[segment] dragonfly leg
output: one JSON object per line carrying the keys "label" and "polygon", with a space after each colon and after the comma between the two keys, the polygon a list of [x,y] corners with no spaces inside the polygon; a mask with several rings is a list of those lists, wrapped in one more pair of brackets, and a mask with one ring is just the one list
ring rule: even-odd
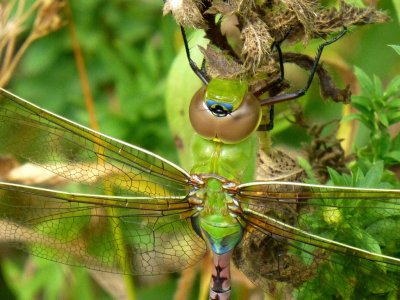
{"label": "dragonfly leg", "polygon": [[258,90],[254,92],[254,94],[257,98],[263,94],[271,89],[271,87],[277,86],[282,82],[283,82],[285,74],[284,67],[284,62],[283,53],[281,49],[281,45],[286,38],[286,36],[281,40],[273,43],[272,48],[275,48],[278,54],[279,70],[279,75],[270,82]]}
{"label": "dragonfly leg", "polygon": [[347,31],[347,28],[344,28],[339,34],[330,40],[327,41],[320,45],[319,47],[312,67],[310,73],[307,83],[305,87],[296,91],[292,93],[277,95],[261,101],[260,102],[261,105],[270,105],[290,100],[296,99],[302,96],[306,93],[310,86],[312,82],[319,65],[320,58],[325,47],[335,42],[345,35]]}
{"label": "dragonfly leg", "polygon": [[209,300],[229,300],[231,292],[231,284],[230,263],[232,254],[232,250],[228,252],[220,255],[213,253],[213,261],[214,267],[212,272],[212,276],[210,284],[210,291]]}
{"label": "dragonfly leg", "polygon": [[[267,91],[272,87],[278,87],[284,80],[285,73],[284,69],[284,65],[283,54],[281,49],[281,45],[284,40],[285,40],[289,33],[281,40],[276,42],[272,45],[272,48],[275,48],[278,54],[279,67],[280,73],[279,71],[279,76],[276,78],[271,82],[259,90],[255,92],[256,97],[261,95]],[[269,114],[269,120],[267,124],[262,124],[258,129],[258,131],[269,131],[273,129],[274,125],[274,104],[270,105]]]}
{"label": "dragonfly leg", "polygon": [[189,64],[192,69],[194,72],[205,85],[208,85],[209,80],[208,77],[203,70],[198,67],[197,65],[192,59],[190,55],[190,51],[188,42],[184,28],[181,26],[180,25],[181,31],[181,32],[185,48],[187,59],[188,57]]}

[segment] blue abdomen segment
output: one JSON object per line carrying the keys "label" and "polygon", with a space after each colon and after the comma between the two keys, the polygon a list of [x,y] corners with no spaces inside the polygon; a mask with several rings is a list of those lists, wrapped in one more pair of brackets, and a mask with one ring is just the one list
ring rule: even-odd
{"label": "blue abdomen segment", "polygon": [[212,215],[205,218],[201,218],[199,221],[201,232],[203,236],[208,242],[213,252],[220,255],[228,252],[233,250],[241,240],[243,236],[243,229],[239,223],[235,221],[230,220],[229,224],[225,221],[223,216],[219,215]]}

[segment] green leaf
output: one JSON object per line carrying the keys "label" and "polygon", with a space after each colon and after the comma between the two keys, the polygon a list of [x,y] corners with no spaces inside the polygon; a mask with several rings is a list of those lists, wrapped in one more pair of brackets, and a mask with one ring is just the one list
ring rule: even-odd
{"label": "green leaf", "polygon": [[383,157],[386,159],[391,159],[395,161],[396,162],[400,162],[400,150],[395,150],[397,151],[392,151],[388,153]]}
{"label": "green leaf", "polygon": [[390,114],[390,124],[394,124],[400,122],[400,112],[396,112],[392,114]]}
{"label": "green leaf", "polygon": [[[385,213],[385,217],[369,225],[366,230],[372,236],[378,241],[380,245],[384,246],[385,248],[389,246],[393,242],[393,238],[392,233],[400,231],[400,221],[396,221],[396,219],[391,217],[399,216],[399,212],[395,209],[389,209],[384,211]],[[397,251],[395,248],[393,251]]]}
{"label": "green leaf", "polygon": [[389,133],[387,132],[381,132],[381,135],[379,139],[375,141],[371,141],[372,143],[371,147],[374,147],[380,155],[380,158],[384,158],[383,157],[391,148],[391,138]]}
{"label": "green leaf", "polygon": [[386,127],[390,126],[389,125],[389,121],[387,115],[386,116],[385,111],[384,113],[383,111],[379,113],[379,117],[381,124],[382,124]]}
{"label": "green leaf", "polygon": [[352,182],[351,186],[361,186],[360,183],[361,182],[363,182],[365,177],[364,174],[360,168],[357,168],[356,170],[352,172]]}
{"label": "green leaf", "polygon": [[375,75],[373,75],[373,77],[374,93],[376,98],[381,99],[384,92],[383,93],[383,88],[382,83],[380,79],[380,78]]}
{"label": "green leaf", "polygon": [[377,240],[371,235],[366,231],[363,229],[356,227],[352,226],[350,230],[349,235],[352,243],[358,247],[375,253],[382,254],[381,248]]}
{"label": "green leaf", "polygon": [[393,78],[388,84],[385,92],[384,95],[389,97],[393,95],[397,95],[400,94],[400,76],[397,76]]}
{"label": "green leaf", "polygon": [[352,104],[356,104],[360,106],[362,106],[368,109],[368,110],[372,110],[371,105],[372,104],[370,98],[362,95],[358,96],[353,96],[352,99]]}
{"label": "green leaf", "polygon": [[374,85],[372,82],[372,81],[368,75],[361,69],[357,67],[355,67],[355,74],[360,84],[363,94],[368,97],[373,97],[375,93],[374,90]]}
{"label": "green leaf", "polygon": [[343,185],[344,177],[339,173],[335,170],[331,168],[328,167],[327,169],[331,180],[332,180],[333,184],[339,186]]}
{"label": "green leaf", "polygon": [[[390,47],[394,49],[397,53],[398,54],[400,55],[400,45],[387,45]],[[396,5],[399,5],[400,7],[399,3]]]}
{"label": "green leaf", "polygon": [[351,5],[354,6],[361,7],[365,7],[365,3],[361,0],[347,0],[346,3]]}
{"label": "green leaf", "polygon": [[318,181],[311,165],[307,160],[302,157],[298,157],[298,163],[301,168],[306,171],[307,177],[310,179],[306,182],[313,183],[318,183]]}
{"label": "green leaf", "polygon": [[398,132],[394,139],[393,138],[392,145],[393,149],[400,149],[400,132]]}
{"label": "green leaf", "polygon": [[359,120],[360,119],[358,114],[349,114],[351,115],[344,116],[341,120],[342,122],[346,122],[355,120]]}
{"label": "green leaf", "polygon": [[370,100],[370,98],[363,96],[356,96],[352,97],[352,103],[351,101],[352,106],[353,106],[363,114],[366,115],[371,115],[372,109],[372,104]]}
{"label": "green leaf", "polygon": [[365,176],[362,187],[377,187],[379,184],[381,180],[384,169],[384,165],[382,161],[379,161],[374,164],[373,165],[371,169],[369,170]]}
{"label": "green leaf", "polygon": [[[396,98],[398,99],[395,99],[391,101],[386,105],[390,108],[398,109],[397,110],[397,111],[400,110],[400,98]],[[398,88],[400,89],[400,85]],[[399,81],[400,83],[400,80]]]}
{"label": "green leaf", "polygon": [[374,130],[374,125],[373,121],[374,121],[373,119],[369,119],[368,117],[361,114],[355,115],[356,117],[353,119],[357,119],[369,129],[372,130]]}
{"label": "green leaf", "polygon": [[395,9],[397,15],[397,19],[400,23],[400,2],[396,0],[393,0],[392,3]]}

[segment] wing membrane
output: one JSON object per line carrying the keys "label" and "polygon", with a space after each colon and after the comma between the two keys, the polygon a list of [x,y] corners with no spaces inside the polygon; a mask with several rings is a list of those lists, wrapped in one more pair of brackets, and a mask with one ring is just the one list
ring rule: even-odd
{"label": "wing membrane", "polygon": [[191,265],[201,258],[206,249],[204,243],[192,230],[190,220],[194,212],[188,205],[186,197],[191,188],[189,174],[177,166],[162,158],[141,148],[127,144],[89,129],[42,109],[0,88],[0,154],[13,154],[19,158],[35,164],[71,181],[90,188],[85,190],[95,194],[71,193],[0,182],[0,213],[2,217],[0,224],[0,236],[2,241],[7,241],[37,256],[67,264],[83,266],[104,271],[134,274],[156,274],[181,270]]}
{"label": "wing membrane", "polygon": [[[190,218],[194,213],[184,197],[156,197],[158,198],[102,196],[83,194],[73,194],[12,184],[0,183],[0,212],[3,217],[0,223],[0,238],[37,256],[67,264],[87,267],[103,271],[136,274],[155,274],[178,271],[193,264],[202,257],[206,249],[205,245],[191,228]],[[122,236],[115,235],[115,231],[120,231]]]}
{"label": "wing membrane", "polygon": [[[269,290],[273,283],[284,282],[297,289],[299,299],[310,299],[311,295],[319,295],[320,299],[328,297],[348,297],[352,296],[365,297],[380,294],[398,293],[397,283],[400,282],[400,235],[396,233],[400,228],[400,191],[391,189],[367,189],[344,187],[332,187],[300,183],[280,182],[256,182],[239,185],[236,197],[241,204],[243,211],[242,217],[247,223],[247,232],[241,245],[236,251],[235,260],[239,267],[255,282]],[[249,256],[251,251],[253,256],[258,257],[268,252],[269,258],[262,257],[256,266],[266,265],[262,272],[253,272],[254,263],[244,260]]]}
{"label": "wing membrane", "polygon": [[187,184],[189,178],[189,174],[177,166],[156,155],[138,147],[117,140],[77,124],[40,108],[0,88],[0,150],[0,154],[12,154],[38,165],[72,181],[97,188],[99,195],[106,187],[106,192],[121,195],[132,195],[165,196],[169,195],[178,196],[186,195],[189,188]]}

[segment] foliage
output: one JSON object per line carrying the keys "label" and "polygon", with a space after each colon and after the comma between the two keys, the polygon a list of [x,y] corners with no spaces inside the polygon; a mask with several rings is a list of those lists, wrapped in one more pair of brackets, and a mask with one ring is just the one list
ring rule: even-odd
{"label": "foliage", "polygon": [[[329,185],[369,188],[400,188],[399,178],[391,171],[390,166],[399,166],[400,131],[396,130],[390,134],[390,127],[400,123],[400,79],[398,75],[388,83],[386,89],[383,89],[381,80],[376,76],[369,77],[362,69],[356,68],[355,72],[361,87],[361,95],[352,97],[352,105],[359,111],[345,118],[342,122],[357,120],[368,129],[369,134],[364,145],[356,150],[356,157],[351,166],[350,174],[340,173],[332,169],[328,169],[330,177]],[[390,233],[397,232],[400,227],[400,218],[388,202],[386,214],[373,210],[367,213],[363,210],[357,210],[357,200],[352,205],[353,209],[336,209],[334,218],[326,219],[325,209],[308,216],[304,222],[311,224],[320,231],[321,236],[343,241],[350,240],[359,242],[360,246],[372,245],[371,250],[380,253],[382,248],[393,256],[398,256],[399,245],[394,243]],[[391,273],[379,268],[373,271],[369,269],[364,270],[358,266],[358,272],[353,271],[354,266],[349,262],[342,262],[343,266],[339,267],[329,264],[324,266],[313,281],[307,284],[298,291],[298,296],[305,299],[310,298],[317,289],[320,298],[327,298],[340,296],[344,299],[356,297],[371,298],[378,294],[385,299],[395,298],[399,290],[382,290],[379,284],[363,280],[364,272],[373,272],[380,281],[390,277]],[[330,276],[335,288],[316,289],[327,273]],[[303,160],[302,165],[306,167],[311,180],[315,183],[315,176],[311,166]],[[329,198],[324,204],[329,208]],[[357,286],[361,282],[362,290]]]}
{"label": "foliage", "polygon": [[50,110],[55,111],[82,124],[88,124],[88,118],[84,108],[84,103],[69,31],[68,22],[74,22],[90,79],[90,85],[96,104],[97,117],[103,132],[162,154],[169,158],[174,158],[173,146],[168,129],[165,125],[165,115],[162,103],[166,74],[175,55],[174,42],[176,26],[170,18],[161,18],[162,3],[156,0],[131,2],[126,0],[114,1],[94,0],[92,1],[70,1],[73,20],[65,19],[65,26],[54,34],[45,39],[38,40],[31,45],[13,77],[8,89]]}
{"label": "foliage", "polygon": [[[36,41],[60,29],[63,24],[61,14],[64,5],[64,1],[55,1],[57,2],[36,0],[29,3],[28,8],[24,7],[24,1],[12,1],[0,3],[0,55],[1,59],[0,66],[0,86],[5,86],[9,81],[19,62],[29,47]],[[21,38],[24,34],[26,36]]]}
{"label": "foliage", "polygon": [[360,69],[356,68],[355,72],[362,90],[362,95],[353,97],[352,105],[360,112],[350,115],[348,119],[358,119],[370,132],[368,142],[357,151],[358,164],[366,168],[370,167],[379,161],[383,161],[386,167],[399,164],[400,160],[400,132],[395,133],[395,135],[392,139],[389,128],[400,121],[400,76],[394,77],[388,84],[386,90],[384,90],[380,79],[376,76],[369,77],[365,72]]}

